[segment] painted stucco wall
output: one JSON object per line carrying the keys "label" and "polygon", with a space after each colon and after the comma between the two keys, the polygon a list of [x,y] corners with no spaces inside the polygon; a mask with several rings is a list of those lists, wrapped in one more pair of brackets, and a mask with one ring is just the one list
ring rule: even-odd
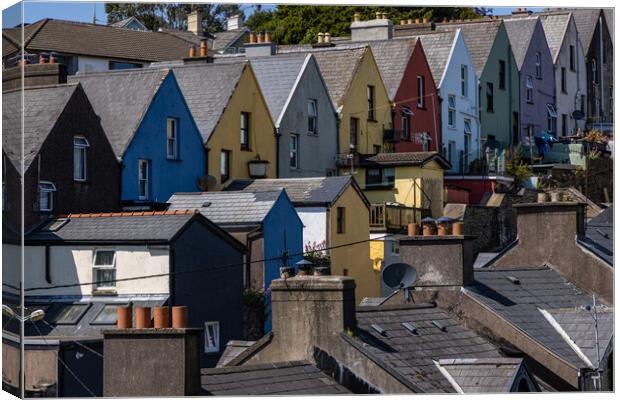
{"label": "painted stucco wall", "polygon": [[[430,135],[429,151],[441,151],[440,112],[440,106],[437,89],[423,49],[420,41],[417,41],[404,73],[403,78],[395,96],[394,129],[402,131],[402,107],[406,106],[416,114],[410,118],[410,136],[409,140],[401,138],[395,145],[395,152],[423,151],[423,145],[421,141],[416,140],[416,135],[425,132]],[[418,86],[417,79],[418,75],[424,78],[423,107],[418,106]]]}
{"label": "painted stucco wall", "polygon": [[[335,156],[337,152],[337,115],[334,109],[326,87],[323,83],[315,60],[312,56],[308,61],[307,67],[302,74],[292,97],[278,127],[280,136],[279,143],[279,177],[284,178],[312,177],[325,176],[329,173],[336,176]],[[317,121],[318,125],[317,134],[308,133],[308,102],[310,98],[316,100],[318,113]],[[292,134],[298,135],[299,141],[298,148],[299,168],[290,167],[290,143]]]}
{"label": "painted stucco wall", "polygon": [[[439,86],[441,100],[442,142],[444,154],[452,166],[451,172],[458,172],[460,164],[460,152],[465,150],[465,143],[464,124],[465,119],[469,119],[471,123],[471,132],[470,147],[468,151],[468,162],[465,168],[465,172],[471,162],[479,157],[480,135],[477,101],[478,97],[478,79],[475,72],[475,68],[471,60],[462,32],[458,30],[451,52],[450,58]],[[454,95],[456,110],[455,123],[453,127],[448,125],[448,108],[450,95]],[[461,96],[461,65],[467,66],[467,96]],[[454,149],[453,154],[448,154],[448,141],[454,141]]]}
{"label": "painted stucco wall", "polygon": [[[45,280],[45,246],[25,246],[24,263],[29,267],[25,269],[25,286],[47,288],[43,290],[27,292],[31,295],[91,295],[93,291],[92,285],[84,285],[75,287],[46,289],[52,286],[91,282],[95,281],[93,270],[93,257],[96,249],[111,249],[116,250],[116,278],[120,279],[148,275],[167,273],[169,269],[169,251],[166,247],[148,248],[144,245],[127,245],[117,246],[110,245],[106,246],[50,246],[50,266],[51,284]],[[117,294],[165,294],[169,292],[167,276],[117,282],[116,287]],[[12,264],[13,259],[6,259]]]}
{"label": "painted stucco wall", "polygon": [[[357,152],[363,154],[374,154],[373,146],[379,146],[383,149],[383,129],[392,128],[390,101],[379,71],[371,51],[367,48],[343,102],[340,106],[340,128],[339,153],[350,153],[350,118],[358,118],[358,143]],[[375,121],[368,121],[367,85],[375,86]]]}
{"label": "painted stucco wall", "polygon": [[319,244],[327,240],[327,209],[324,207],[298,207],[296,210],[303,224],[303,238],[304,248],[308,245],[313,245],[313,243]]}
{"label": "painted stucco wall", "polygon": [[[530,124],[533,128],[533,136],[541,136],[543,130],[547,132],[547,104],[555,104],[555,87],[554,68],[552,58],[548,46],[542,25],[538,20],[522,65],[520,71],[520,97],[521,139],[524,143],[525,147],[530,148],[527,144],[527,130]],[[532,78],[533,84],[533,101],[528,103],[526,93],[526,84],[528,76]],[[536,53],[541,52],[541,78],[536,78]],[[531,146],[535,147],[534,142]]]}
{"label": "painted stucco wall", "polygon": [[[329,247],[348,245],[330,250],[331,262],[331,274],[336,275],[344,275],[345,269],[347,270],[347,275],[355,279],[356,287],[356,301],[358,302],[364,297],[377,297],[379,293],[379,274],[373,270],[370,260],[369,245],[367,241],[369,237],[369,210],[357,191],[350,185],[330,209],[329,216]],[[338,207],[344,208],[344,233],[337,233],[337,211]],[[350,243],[358,243],[353,245]]]}
{"label": "painted stucco wall", "polygon": [[[159,89],[126,151],[123,159],[122,180],[122,200],[138,200],[138,160],[143,159],[150,160],[149,181],[149,201],[166,202],[174,192],[189,192],[198,190],[196,183],[199,177],[205,175],[206,158],[201,136],[173,75],[169,74]],[[166,158],[167,126],[167,118],[176,118],[178,122],[178,159],[172,160]]]}
{"label": "painted stucco wall", "polygon": [[109,59],[93,57],[81,56],[77,56],[78,72],[94,72],[109,71]]}
{"label": "painted stucco wall", "polygon": [[[581,120],[576,120],[572,118],[572,113],[576,110],[581,110],[581,95],[587,96],[587,79],[585,59],[585,55],[583,54],[582,45],[577,33],[577,29],[573,18],[571,16],[558,56],[554,61],[556,97],[556,105],[558,117],[557,124],[557,135],[561,136],[563,132],[562,119],[562,114],[566,114],[566,119],[567,125],[565,129],[567,135],[571,135],[575,133],[576,128],[585,129],[585,118]],[[570,65],[570,46],[573,46],[575,50],[575,69],[571,70]],[[562,91],[562,76],[561,71],[565,67],[566,75],[566,92]],[[585,111],[588,106],[584,106]]]}
{"label": "painted stucco wall", "polygon": [[[424,180],[436,180],[438,186],[441,190],[425,192],[431,197],[432,206],[431,209],[433,217],[440,217],[443,213],[443,195],[444,169],[435,161],[431,161],[422,167],[414,166],[405,166],[395,167],[395,181],[394,188],[390,189],[365,189],[365,170],[362,168],[358,168],[355,178],[357,182],[363,190],[370,203],[376,203],[397,202],[409,207],[423,207],[425,198],[420,189],[425,187]],[[414,190],[414,182],[418,183]]]}
{"label": "painted stucco wall", "polygon": [[[218,184],[215,190],[219,190],[234,179],[249,179],[248,161],[253,160],[259,155],[261,159],[269,161],[267,168],[267,178],[277,178],[276,159],[276,140],[273,122],[250,65],[248,65],[244,71],[234,92],[213,133],[207,142],[208,154],[208,174],[215,176]],[[250,131],[250,150],[242,152],[240,142],[240,112],[251,112]],[[220,157],[222,149],[231,151],[230,172],[230,179],[222,184],[220,170]]]}
{"label": "painted stucco wall", "polygon": [[[490,135],[494,135],[496,141],[500,142],[504,150],[514,143],[513,136],[513,112],[519,113],[519,73],[504,24],[502,23],[499,28],[486,63],[480,77],[480,111],[481,137],[486,138]],[[493,83],[493,111],[487,111],[488,104],[486,95],[487,83]],[[500,60],[505,62],[505,89],[500,89],[499,66]]]}

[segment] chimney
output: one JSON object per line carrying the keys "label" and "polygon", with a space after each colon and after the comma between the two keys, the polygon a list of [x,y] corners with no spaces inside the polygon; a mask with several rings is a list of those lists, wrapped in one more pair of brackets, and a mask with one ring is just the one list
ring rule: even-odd
{"label": "chimney", "polygon": [[354,22],[360,22],[361,20],[361,14],[357,12],[355,13],[354,14]]}
{"label": "chimney", "polygon": [[367,21],[360,21],[356,18],[351,25],[351,41],[363,41],[384,40],[391,39],[393,34],[393,25],[391,19],[388,19],[386,13],[376,12],[376,19]]}
{"label": "chimney", "polygon": [[[244,44],[246,58],[251,58],[265,56],[271,56],[277,54],[277,47],[275,43],[271,41],[270,34],[267,32],[264,33],[260,32],[254,36],[250,33],[250,42]],[[253,42],[254,37],[256,37],[256,41]]]}
{"label": "chimney", "polygon": [[200,367],[202,328],[171,328],[128,328],[103,331],[104,354],[103,367],[103,397],[121,397],[140,396],[144,397],[165,396],[179,397],[184,396],[195,396],[201,394]]}
{"label": "chimney", "polygon": [[473,246],[473,236],[453,235],[438,236],[434,235],[408,237],[400,240],[400,251],[401,261],[415,267],[417,272],[417,279],[414,285],[415,288],[435,289],[449,287],[455,288],[470,285],[473,281],[473,265],[474,261]]}
{"label": "chimney", "polygon": [[66,65],[59,63],[53,63],[50,56],[50,62],[35,64],[24,64],[22,77],[22,67],[18,65],[14,67],[3,70],[2,77],[2,90],[5,91],[20,88],[22,87],[22,80],[25,87],[46,85],[63,84],[67,82],[67,70]]}
{"label": "chimney", "polygon": [[201,36],[203,32],[202,23],[202,14],[197,11],[192,11],[187,18],[187,30],[193,33],[198,36]]}
{"label": "chimney", "polygon": [[287,360],[308,359],[313,359],[314,348],[329,348],[329,342],[356,325],[355,312],[355,283],[352,278],[340,276],[315,276],[297,276],[287,279],[277,279],[272,281],[271,290],[272,322],[276,349],[281,349]]}
{"label": "chimney", "polygon": [[239,15],[234,15],[227,18],[227,31],[229,31],[239,29],[243,27],[244,26],[242,17]]}
{"label": "chimney", "polygon": [[201,38],[199,47],[198,51],[199,53],[197,56],[195,46],[191,46],[189,52],[189,57],[183,58],[184,64],[196,64],[213,63],[213,57],[208,54],[207,42],[206,38]]}

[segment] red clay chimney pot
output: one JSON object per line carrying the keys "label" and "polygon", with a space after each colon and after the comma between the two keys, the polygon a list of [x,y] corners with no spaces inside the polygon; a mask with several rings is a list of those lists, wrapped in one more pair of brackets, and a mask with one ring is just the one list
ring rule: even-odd
{"label": "red clay chimney pot", "polygon": [[127,329],[132,328],[132,309],[131,305],[126,307],[120,306],[117,309],[117,329]]}
{"label": "red clay chimney pot", "polygon": [[182,328],[187,328],[187,322],[188,308],[185,306],[172,306],[172,327],[177,329]]}
{"label": "red clay chimney pot", "polygon": [[159,307],[154,307],[154,329],[169,328],[169,308],[165,306]]}
{"label": "red clay chimney pot", "polygon": [[135,311],[136,317],[136,324],[135,328],[140,329],[151,328],[151,307],[136,307]]}

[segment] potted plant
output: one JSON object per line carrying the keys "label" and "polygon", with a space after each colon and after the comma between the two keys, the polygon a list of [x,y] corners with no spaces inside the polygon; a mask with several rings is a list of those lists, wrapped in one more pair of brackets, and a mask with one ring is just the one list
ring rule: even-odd
{"label": "potted plant", "polygon": [[327,251],[327,245],[326,241],[322,241],[318,243],[316,241],[305,244],[305,259],[312,263],[315,270],[319,268],[319,272],[324,274],[328,274],[331,267],[331,261],[330,256]]}

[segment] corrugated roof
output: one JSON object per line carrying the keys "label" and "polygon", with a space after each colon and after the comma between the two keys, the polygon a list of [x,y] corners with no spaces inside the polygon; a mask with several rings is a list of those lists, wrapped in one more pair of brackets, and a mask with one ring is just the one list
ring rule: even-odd
{"label": "corrugated roof", "polygon": [[299,54],[288,54],[284,55],[252,58],[251,64],[270,111],[273,121],[278,121],[284,110],[287,100],[296,86],[297,79],[303,72],[308,59],[312,55],[301,53]]}
{"label": "corrugated roof", "polygon": [[[147,31],[120,28],[112,26],[53,19],[47,18],[25,27],[25,50],[46,51],[100,57],[123,59],[147,62],[173,60],[185,57],[188,53],[189,45],[186,40],[161,32]],[[3,33],[15,39],[17,44],[21,42],[20,27],[10,29],[3,29]]]}
{"label": "corrugated roof", "polygon": [[153,212],[139,213],[93,214],[80,214],[76,217],[70,216],[52,219],[36,229],[26,236],[26,241],[74,241],[87,242],[110,241],[118,242],[129,241],[169,241],[195,216],[195,212],[191,210],[186,212],[172,213]]}
{"label": "corrugated roof", "polygon": [[169,210],[175,210],[196,209],[210,220],[219,225],[250,225],[262,223],[265,218],[271,210],[281,194],[281,191],[272,191],[270,192],[211,192],[179,193],[173,194],[167,203],[170,203]]}
{"label": "corrugated roof", "polygon": [[506,28],[517,66],[520,71],[522,67],[535,30],[536,26],[539,20],[539,17],[530,17],[526,18],[504,19],[504,24]]}
{"label": "corrugated roof", "polygon": [[336,177],[300,178],[278,179],[236,180],[226,187],[225,191],[265,192],[278,191],[285,189],[288,196],[295,205],[316,204],[333,204],[350,184],[353,184],[353,179],[349,176],[338,176]]}
{"label": "corrugated roof", "polygon": [[471,58],[476,70],[477,75],[480,76],[486,64],[497,34],[501,25],[501,20],[486,20],[484,21],[458,24],[450,23],[436,25],[436,29],[442,31],[461,29]]}
{"label": "corrugated roof", "polygon": [[[435,360],[453,358],[493,359],[502,357],[497,348],[485,339],[463,326],[445,311],[435,306],[418,304],[417,306],[377,306],[359,307],[356,315],[360,332],[360,340],[366,343],[362,348],[381,360],[392,370],[400,374],[421,391],[428,393],[454,393],[455,389],[433,362]],[[414,326],[417,332],[413,333],[404,327],[403,322]],[[371,326],[380,325],[384,333],[380,333]],[[446,329],[439,329],[434,322]]]}
{"label": "corrugated roof", "polygon": [[80,82],[92,105],[95,112],[101,119],[101,124],[117,157],[121,159],[133,137],[159,88],[170,72],[170,69],[159,69],[148,68],[98,73],[77,74],[68,78],[69,82]]}
{"label": "corrugated roof", "polygon": [[456,39],[458,30],[454,31],[444,32],[438,32],[430,34],[422,34],[419,36],[431,71],[437,87],[439,87],[445,70],[448,64],[450,57],[452,48]]}
{"label": "corrugated roof", "polygon": [[[501,317],[547,348],[551,352],[577,368],[588,367],[579,356],[548,321],[540,310],[578,309],[583,305],[592,304],[592,297],[566,280],[553,269],[544,268],[500,269],[479,269],[474,271],[475,285],[466,289],[466,293],[484,304]],[[513,277],[519,281],[518,285],[508,278]],[[593,319],[590,326],[593,330]]]}
{"label": "corrugated roof", "polygon": [[214,63],[196,65],[176,66],[172,68],[175,76],[194,119],[206,144],[216,127],[238,85],[242,75],[248,65],[246,61],[222,64]]}
{"label": "corrugated roof", "polygon": [[322,395],[351,394],[351,392],[306,360],[270,363],[255,365],[201,369],[201,386],[208,394],[218,396],[253,396],[276,395]]}
{"label": "corrugated roof", "polygon": [[[3,93],[2,110],[3,131],[2,136],[2,147],[7,156],[18,172],[21,171],[22,145],[22,134],[24,149],[23,157],[25,171],[29,167],[69,101],[77,89],[77,85],[55,85],[42,87],[32,87]],[[23,131],[22,130],[22,115],[24,120]]]}

